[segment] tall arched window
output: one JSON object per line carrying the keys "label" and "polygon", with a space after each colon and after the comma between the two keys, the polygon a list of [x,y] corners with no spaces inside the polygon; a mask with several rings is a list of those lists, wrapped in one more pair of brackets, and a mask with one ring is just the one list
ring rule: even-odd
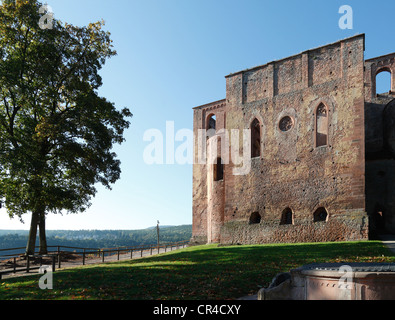
{"label": "tall arched window", "polygon": [[214,165],[214,181],[219,181],[223,180],[224,176],[224,166],[221,158],[217,158],[216,163]]}
{"label": "tall arched window", "polygon": [[316,135],[315,139],[316,147],[324,146],[328,145],[328,111],[327,107],[323,104],[322,103],[317,107],[316,112]]}
{"label": "tall arched window", "polygon": [[282,212],[281,223],[279,224],[284,225],[292,225],[293,223],[293,213],[291,209],[289,208],[287,208]]}
{"label": "tall arched window", "polygon": [[217,128],[216,122],[216,118],[215,114],[212,114],[208,116],[206,120],[206,138],[208,139],[214,136],[215,136],[216,132],[216,126]]}
{"label": "tall arched window", "polygon": [[253,158],[262,156],[261,155],[261,126],[259,120],[255,118],[252,123],[251,126],[251,157]]}
{"label": "tall arched window", "polygon": [[383,69],[377,73],[376,78],[376,94],[380,94],[389,93],[391,90],[391,74],[390,70],[386,69]]}
{"label": "tall arched window", "polygon": [[207,119],[207,130],[213,129],[216,130],[216,118],[215,114],[211,114]]}

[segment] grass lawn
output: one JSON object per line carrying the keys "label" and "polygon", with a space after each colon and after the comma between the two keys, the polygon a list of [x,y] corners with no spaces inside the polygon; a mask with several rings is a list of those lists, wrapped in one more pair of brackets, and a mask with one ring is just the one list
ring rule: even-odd
{"label": "grass lawn", "polygon": [[395,262],[395,256],[378,240],[368,242],[350,242],[326,243],[259,245],[223,247],[215,245],[193,247],[174,252],[137,260],[117,262],[60,271],[53,274],[53,290],[41,290],[38,285],[39,275],[4,280],[0,280],[0,300],[16,299],[37,300],[108,300],[112,299],[121,300],[201,300],[234,299],[251,294],[256,294],[261,287],[267,287],[278,272],[287,272],[291,269],[307,264],[319,262]]}

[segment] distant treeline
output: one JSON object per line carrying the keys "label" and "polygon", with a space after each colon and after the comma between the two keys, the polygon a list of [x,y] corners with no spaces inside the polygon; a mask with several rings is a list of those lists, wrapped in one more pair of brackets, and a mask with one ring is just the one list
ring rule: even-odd
{"label": "distant treeline", "polygon": [[[58,230],[54,231],[50,230],[47,231],[47,240],[48,246],[66,246],[86,248],[108,248],[129,246],[150,245],[157,244],[157,232],[156,227],[140,230]],[[164,226],[160,227],[160,243],[176,242],[189,240],[192,235],[192,225],[184,225],[182,226]],[[0,249],[24,247],[27,245],[28,231],[10,230],[0,230]],[[38,246],[38,238],[37,243]]]}

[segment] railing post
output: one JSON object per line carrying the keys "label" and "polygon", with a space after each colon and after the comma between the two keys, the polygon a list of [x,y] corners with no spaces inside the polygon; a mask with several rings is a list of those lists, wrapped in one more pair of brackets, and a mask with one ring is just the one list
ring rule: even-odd
{"label": "railing post", "polygon": [[54,254],[52,257],[52,272],[55,272],[56,261],[56,257]]}
{"label": "railing post", "polygon": [[30,271],[30,257],[31,256],[27,255],[27,259],[26,272],[29,273]]}
{"label": "railing post", "polygon": [[[139,251],[142,258],[144,255],[144,251],[150,250],[150,254],[153,255],[153,250],[156,246],[158,254],[160,254],[162,248],[164,247],[164,252],[166,253],[169,245],[171,252],[174,246],[176,250],[188,247],[189,241],[180,241],[178,242],[153,245],[148,246],[126,247],[118,247],[115,249],[109,249],[108,253],[110,254],[113,252],[117,251],[117,259],[120,260],[121,251],[127,255],[127,251],[130,250],[130,258],[132,261],[134,251]],[[58,268],[61,269],[61,253],[62,255],[61,246],[56,246],[57,252],[51,251],[54,253],[47,256],[52,258],[52,269],[55,270],[56,264],[56,256],[58,256]],[[26,255],[26,272],[30,273],[32,269],[31,263],[36,256],[39,260],[40,266],[42,266],[43,262],[42,260],[43,256],[37,255]],[[82,250],[82,265],[86,265],[87,252],[88,248],[77,248]],[[102,262],[105,263],[105,249],[97,249],[97,255],[102,257]],[[12,268],[14,273],[18,272],[17,267],[17,258],[15,255],[13,258],[13,265],[10,269]],[[91,249],[92,251],[92,255],[95,255],[95,249]],[[22,247],[17,249],[23,249]],[[24,269],[20,270],[23,271]],[[1,273],[0,278],[1,280]]]}

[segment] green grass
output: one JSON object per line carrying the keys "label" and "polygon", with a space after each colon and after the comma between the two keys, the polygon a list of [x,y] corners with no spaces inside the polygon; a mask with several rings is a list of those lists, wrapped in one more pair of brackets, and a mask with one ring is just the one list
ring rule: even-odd
{"label": "green grass", "polygon": [[233,299],[256,293],[262,287],[267,287],[278,272],[285,272],[306,264],[321,262],[395,262],[395,257],[379,240],[370,242],[350,242],[303,244],[260,245],[224,247],[211,245],[187,248],[179,251],[137,260],[117,262],[60,271],[53,274],[53,290],[41,290],[38,286],[39,275],[4,280],[0,280],[0,299],[55,300],[86,300],[108,300],[112,299],[123,300],[196,300]]}

